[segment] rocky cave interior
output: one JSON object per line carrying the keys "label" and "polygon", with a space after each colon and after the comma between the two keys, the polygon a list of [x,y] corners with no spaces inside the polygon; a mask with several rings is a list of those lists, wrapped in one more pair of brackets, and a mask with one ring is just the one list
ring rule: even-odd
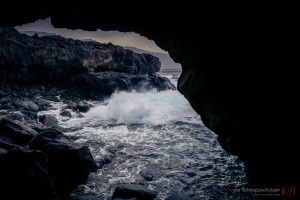
{"label": "rocky cave interior", "polygon": [[[60,28],[77,29],[92,31],[99,29],[106,31],[111,30],[116,30],[124,32],[135,32],[152,40],[161,48],[168,52],[175,62],[180,63],[183,70],[177,85],[178,90],[186,97],[194,109],[201,117],[206,126],[218,135],[218,140],[225,151],[237,156],[244,162],[249,183],[254,187],[271,186],[298,185],[300,180],[298,158],[295,153],[299,151],[299,146],[294,132],[291,128],[291,117],[285,111],[293,109],[294,103],[285,88],[291,83],[281,83],[279,77],[286,78],[285,70],[277,71],[271,67],[284,64],[284,55],[277,57],[281,49],[272,42],[277,35],[271,34],[273,27],[264,23],[267,19],[262,15],[254,17],[252,12],[245,9],[229,12],[217,6],[213,7],[198,6],[181,2],[177,3],[173,2],[171,7],[150,2],[135,4],[124,1],[115,6],[113,2],[107,1],[99,3],[84,1],[75,1],[69,3],[54,1],[41,2],[35,1],[23,1],[14,5],[15,1],[9,1],[5,8],[10,15],[0,12],[0,25],[13,27],[19,25],[50,17],[54,27]],[[272,72],[263,70],[271,68]]]}

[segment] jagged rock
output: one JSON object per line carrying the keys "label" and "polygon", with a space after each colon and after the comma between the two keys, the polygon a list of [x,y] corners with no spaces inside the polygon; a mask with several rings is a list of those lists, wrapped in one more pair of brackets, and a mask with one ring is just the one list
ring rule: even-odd
{"label": "jagged rock", "polygon": [[9,28],[1,27],[0,32],[0,80],[4,81],[25,82],[29,83],[38,82],[56,82],[70,76],[86,72],[96,72],[109,71],[122,72],[136,74],[144,74],[142,75],[157,73],[160,69],[160,62],[158,58],[148,54],[139,54],[120,46],[116,46],[112,44],[103,44],[96,42],[85,42],[78,40],[69,39],[57,36],[31,37],[20,33],[13,28]]}
{"label": "jagged rock", "polygon": [[156,191],[150,190],[142,186],[133,184],[120,184],[122,185],[118,185],[115,190],[112,197],[113,200],[122,199],[127,199],[146,200],[154,200],[158,193]]}
{"label": "jagged rock", "polygon": [[23,111],[22,112],[26,121],[28,120],[32,120],[37,121],[38,117],[37,113],[36,112],[28,111],[25,110]]}
{"label": "jagged rock", "polygon": [[67,107],[65,108],[70,109],[74,111],[77,111],[77,107],[78,103],[76,101],[72,100],[68,100],[64,102],[67,104]]}
{"label": "jagged rock", "polygon": [[12,113],[8,115],[4,117],[4,118],[8,120],[13,121],[25,122],[24,115],[21,113]]}
{"label": "jagged rock", "polygon": [[9,137],[13,139],[18,145],[23,145],[30,141],[34,136],[38,134],[35,130],[25,125],[24,123],[16,121],[12,121],[6,118],[2,118],[2,119],[0,122],[0,135],[4,135]]}
{"label": "jagged rock", "polygon": [[[110,96],[116,91],[134,91],[143,92],[151,90],[161,91],[171,89],[177,89],[168,79],[155,75],[151,75],[146,76],[142,75],[134,75],[125,73],[109,72],[103,72],[101,73],[87,73],[78,75],[70,78],[67,83],[65,87],[67,88],[67,93],[71,93],[72,96],[83,97],[90,99],[104,99]],[[75,107],[73,104],[70,108]]]}
{"label": "jagged rock", "polygon": [[28,99],[21,99],[17,98],[17,99],[12,100],[12,105],[17,109],[22,109],[35,112],[38,112],[39,108],[38,107],[35,103]]}
{"label": "jagged rock", "polygon": [[140,174],[146,181],[150,181],[155,180],[162,176],[165,172],[166,171],[162,168],[158,166],[151,164],[149,164],[146,168],[141,170],[140,173]]}
{"label": "jagged rock", "polygon": [[68,137],[61,132],[57,130],[53,129],[48,129],[42,131],[31,140],[29,144],[30,149],[43,151],[47,155],[48,159],[49,172],[54,181],[57,190],[61,191],[69,189],[78,184],[84,183],[88,177],[90,172],[95,169],[96,165],[88,147],[79,145],[74,142]]}
{"label": "jagged rock", "polygon": [[76,113],[76,117],[80,118],[84,118],[84,115],[81,114],[83,113],[77,112]]}
{"label": "jagged rock", "polygon": [[49,101],[43,98],[36,98],[38,99],[34,99],[34,101],[38,106],[39,111],[46,111],[51,109],[52,107],[52,106]]}

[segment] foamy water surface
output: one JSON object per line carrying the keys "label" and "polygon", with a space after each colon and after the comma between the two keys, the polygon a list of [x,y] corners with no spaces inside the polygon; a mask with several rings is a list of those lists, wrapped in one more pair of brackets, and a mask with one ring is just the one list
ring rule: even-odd
{"label": "foamy water surface", "polygon": [[[152,91],[144,93],[130,92],[117,92],[108,100],[104,102],[90,102],[95,106],[88,112],[83,114],[85,118],[74,117],[68,120],[58,115],[64,105],[56,102],[57,109],[50,112],[58,117],[60,126],[74,130],[65,134],[78,138],[76,142],[88,145],[95,159],[101,168],[97,171],[91,174],[88,183],[79,187],[81,192],[96,195],[101,199],[110,199],[117,183],[134,183],[158,191],[157,199],[164,199],[175,191],[197,199],[232,199],[236,198],[231,189],[240,186],[245,183],[243,164],[237,157],[227,154],[220,146],[216,139],[216,135],[203,125],[200,117],[191,107],[186,99],[177,91],[170,90],[159,92]],[[171,80],[176,83],[175,79]]]}

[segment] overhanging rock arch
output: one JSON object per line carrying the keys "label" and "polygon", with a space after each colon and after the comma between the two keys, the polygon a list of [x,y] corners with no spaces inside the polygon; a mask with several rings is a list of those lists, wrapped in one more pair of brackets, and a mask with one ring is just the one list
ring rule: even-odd
{"label": "overhanging rock arch", "polygon": [[[217,134],[220,143],[225,150],[234,155],[238,156],[244,161],[250,183],[256,185],[272,185],[281,186],[286,184],[295,185],[300,181],[296,154],[298,150],[297,141],[290,127],[291,119],[285,111],[293,109],[294,104],[291,97],[286,91],[284,86],[293,87],[287,82],[282,82],[279,78],[286,78],[287,69],[278,72],[273,66],[287,66],[286,53],[282,51],[282,44],[273,41],[280,39],[276,33],[272,21],[258,10],[241,6],[239,10],[230,9],[231,5],[214,5],[210,7],[185,3],[172,3],[172,5],[164,5],[149,1],[136,3],[124,1],[119,3],[106,1],[101,2],[75,1],[69,3],[58,1],[39,2],[35,1],[17,2],[9,1],[5,8],[9,16],[1,11],[0,18],[0,25],[15,26],[45,18],[50,17],[55,28],[61,28],[80,29],[93,31],[97,29],[108,30],[133,31],[155,41],[157,45],[168,52],[174,61],[182,65],[183,71],[178,83],[178,89],[189,101],[192,106],[201,116],[205,125]],[[269,102],[275,102],[275,107]]]}

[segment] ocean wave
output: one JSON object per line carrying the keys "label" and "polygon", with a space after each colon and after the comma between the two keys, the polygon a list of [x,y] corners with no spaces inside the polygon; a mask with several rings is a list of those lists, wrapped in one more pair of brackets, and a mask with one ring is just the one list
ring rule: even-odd
{"label": "ocean wave", "polygon": [[200,119],[199,115],[192,109],[188,102],[178,91],[168,90],[169,91],[139,93],[137,92],[120,92],[114,93],[110,99],[105,103],[100,103],[90,110],[85,116],[87,120],[96,118],[100,121],[113,121],[117,123],[124,124],[150,124],[155,125],[169,123],[179,120],[185,119],[188,120],[195,120],[199,121]]}

